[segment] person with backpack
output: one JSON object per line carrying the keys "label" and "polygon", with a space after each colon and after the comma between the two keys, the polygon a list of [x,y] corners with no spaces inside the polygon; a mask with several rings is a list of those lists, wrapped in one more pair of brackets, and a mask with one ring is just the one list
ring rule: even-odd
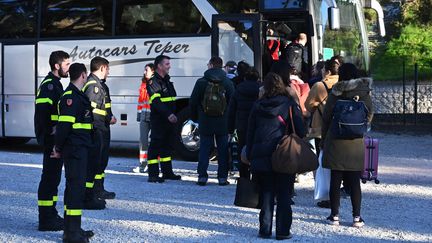
{"label": "person with backpack", "polygon": [[290,134],[294,132],[300,137],[304,137],[305,134],[300,107],[289,96],[282,78],[277,74],[270,72],[264,77],[264,93],[262,98],[255,102],[250,113],[248,124],[246,152],[246,156],[251,164],[252,179],[257,183],[260,190],[259,204],[261,207],[259,218],[259,230],[258,237],[263,238],[270,238],[272,233],[273,217],[275,205],[275,196],[277,201],[276,220],[276,240],[282,240],[292,238],[291,229],[292,219],[291,198],[295,175],[275,172],[272,167],[272,155],[281,139],[286,134]]}
{"label": "person with backpack", "polygon": [[354,64],[346,63],[339,67],[339,80],[332,88],[323,111],[323,121],[321,133],[322,137],[321,146],[323,150],[323,167],[331,170],[330,189],[331,214],[326,218],[330,225],[339,225],[340,188],[342,179],[345,181],[346,185],[351,191],[350,195],[352,204],[353,222],[353,227],[361,227],[365,224],[360,214],[361,208],[361,196],[360,177],[363,167],[365,151],[364,144],[364,134],[373,117],[372,102],[370,93],[372,82],[371,78],[358,78],[358,71]]}
{"label": "person with backpack", "polygon": [[[333,60],[327,60],[324,65],[324,67],[322,70],[322,76],[324,77],[321,82],[318,82],[313,85],[305,102],[305,106],[308,111],[312,114],[312,119],[308,133],[308,137],[315,140],[315,145],[316,151],[317,157],[320,152],[319,145],[321,141],[321,134],[322,118],[324,107],[326,103],[328,96],[331,91],[332,87],[337,83],[339,78],[338,71],[339,67],[339,63]],[[317,202],[318,207],[330,208],[330,202],[331,201],[327,200]]]}
{"label": "person with backpack", "polygon": [[192,119],[198,122],[200,134],[200,142],[199,161],[197,170],[199,175],[197,184],[201,186],[205,186],[208,179],[208,175],[207,171],[209,163],[209,155],[216,139],[218,158],[218,172],[217,174],[219,185],[224,186],[229,184],[228,177],[228,104],[234,91],[233,82],[226,77],[226,74],[222,68],[222,59],[219,57],[212,57],[207,64],[208,68],[203,77],[197,80],[191,95],[189,103]]}

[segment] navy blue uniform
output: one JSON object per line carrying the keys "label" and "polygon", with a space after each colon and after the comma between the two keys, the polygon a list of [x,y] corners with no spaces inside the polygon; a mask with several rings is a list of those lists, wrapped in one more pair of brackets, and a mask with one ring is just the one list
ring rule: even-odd
{"label": "navy blue uniform", "polygon": [[106,119],[107,114],[105,98],[106,94],[104,89],[99,78],[93,74],[90,74],[86,84],[82,90],[90,101],[94,118],[93,124],[94,126],[94,145],[90,152],[90,154],[87,177],[86,182],[87,180],[86,189],[87,187],[86,197],[86,201],[91,200],[94,196],[94,187],[95,183],[99,183],[104,176],[102,167],[101,163],[102,157],[102,150],[104,138],[104,133],[109,130],[106,125]]}
{"label": "navy blue uniform", "polygon": [[40,184],[38,190],[39,224],[39,229],[43,230],[43,225],[46,224],[54,218],[57,218],[58,213],[56,209],[56,203],[58,199],[58,187],[60,183],[63,163],[61,159],[50,158],[50,155],[53,150],[54,142],[54,134],[58,119],[58,115],[57,104],[63,92],[63,87],[60,81],[60,78],[55,76],[50,72],[41,83],[36,95],[35,106],[34,125],[35,133],[38,143],[43,146],[43,166]]}
{"label": "navy blue uniform", "polygon": [[170,82],[170,78],[168,74],[163,78],[156,72],[146,88],[150,98],[149,102],[151,111],[150,121],[151,125],[151,139],[148,151],[148,167],[149,177],[159,177],[159,161],[161,164],[161,169],[164,177],[166,178],[173,177],[171,151],[172,153],[172,143],[175,136],[175,125],[169,122],[168,118],[171,114],[175,114],[176,107],[175,102],[176,92],[172,82]]}
{"label": "navy blue uniform", "polygon": [[59,115],[57,130],[55,138],[55,145],[56,151],[60,152],[64,162],[65,168],[66,186],[64,195],[65,219],[65,234],[80,234],[81,230],[81,218],[85,194],[87,169],[89,149],[92,145],[93,119],[92,108],[88,99],[84,93],[77,88],[74,84],[70,83],[60,100],[58,105]]}

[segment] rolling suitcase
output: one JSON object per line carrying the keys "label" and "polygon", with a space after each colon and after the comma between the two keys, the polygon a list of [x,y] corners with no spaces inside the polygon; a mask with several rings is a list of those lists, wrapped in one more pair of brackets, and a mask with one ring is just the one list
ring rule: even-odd
{"label": "rolling suitcase", "polygon": [[374,180],[375,184],[379,184],[378,175],[378,159],[379,143],[378,139],[370,137],[365,137],[364,141],[365,145],[365,152],[364,169],[361,176],[362,183],[366,183],[366,181],[370,181]]}

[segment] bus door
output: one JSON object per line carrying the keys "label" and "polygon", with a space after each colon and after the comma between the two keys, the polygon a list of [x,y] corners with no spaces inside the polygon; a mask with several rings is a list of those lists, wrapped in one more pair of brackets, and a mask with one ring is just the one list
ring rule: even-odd
{"label": "bus door", "polygon": [[3,79],[2,96],[3,113],[2,122],[2,136],[11,137],[34,137],[34,126],[33,122],[34,118],[35,82],[35,44],[12,45],[4,44],[2,47],[2,65],[1,74]]}
{"label": "bus door", "polygon": [[216,14],[212,16],[212,39],[211,43],[212,49],[212,56],[220,56],[224,62],[233,61],[237,63],[240,61],[245,61],[256,68],[261,73],[262,66],[261,59],[262,52],[261,33],[261,29],[260,22],[261,18],[260,14]]}

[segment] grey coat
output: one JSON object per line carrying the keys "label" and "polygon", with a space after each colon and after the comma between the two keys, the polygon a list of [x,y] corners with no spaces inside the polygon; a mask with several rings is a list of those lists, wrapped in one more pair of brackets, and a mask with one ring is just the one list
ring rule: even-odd
{"label": "grey coat", "polygon": [[338,99],[351,99],[355,96],[360,96],[359,100],[364,102],[369,111],[368,116],[368,122],[371,122],[373,115],[373,108],[370,94],[372,82],[372,79],[368,78],[361,78],[345,81],[340,81],[334,85],[326,103],[323,114],[322,138],[323,144],[323,167],[334,170],[349,171],[363,171],[364,155],[365,151],[364,146],[364,138],[352,139],[347,140],[343,139],[335,139],[329,130],[332,120],[334,107]]}

